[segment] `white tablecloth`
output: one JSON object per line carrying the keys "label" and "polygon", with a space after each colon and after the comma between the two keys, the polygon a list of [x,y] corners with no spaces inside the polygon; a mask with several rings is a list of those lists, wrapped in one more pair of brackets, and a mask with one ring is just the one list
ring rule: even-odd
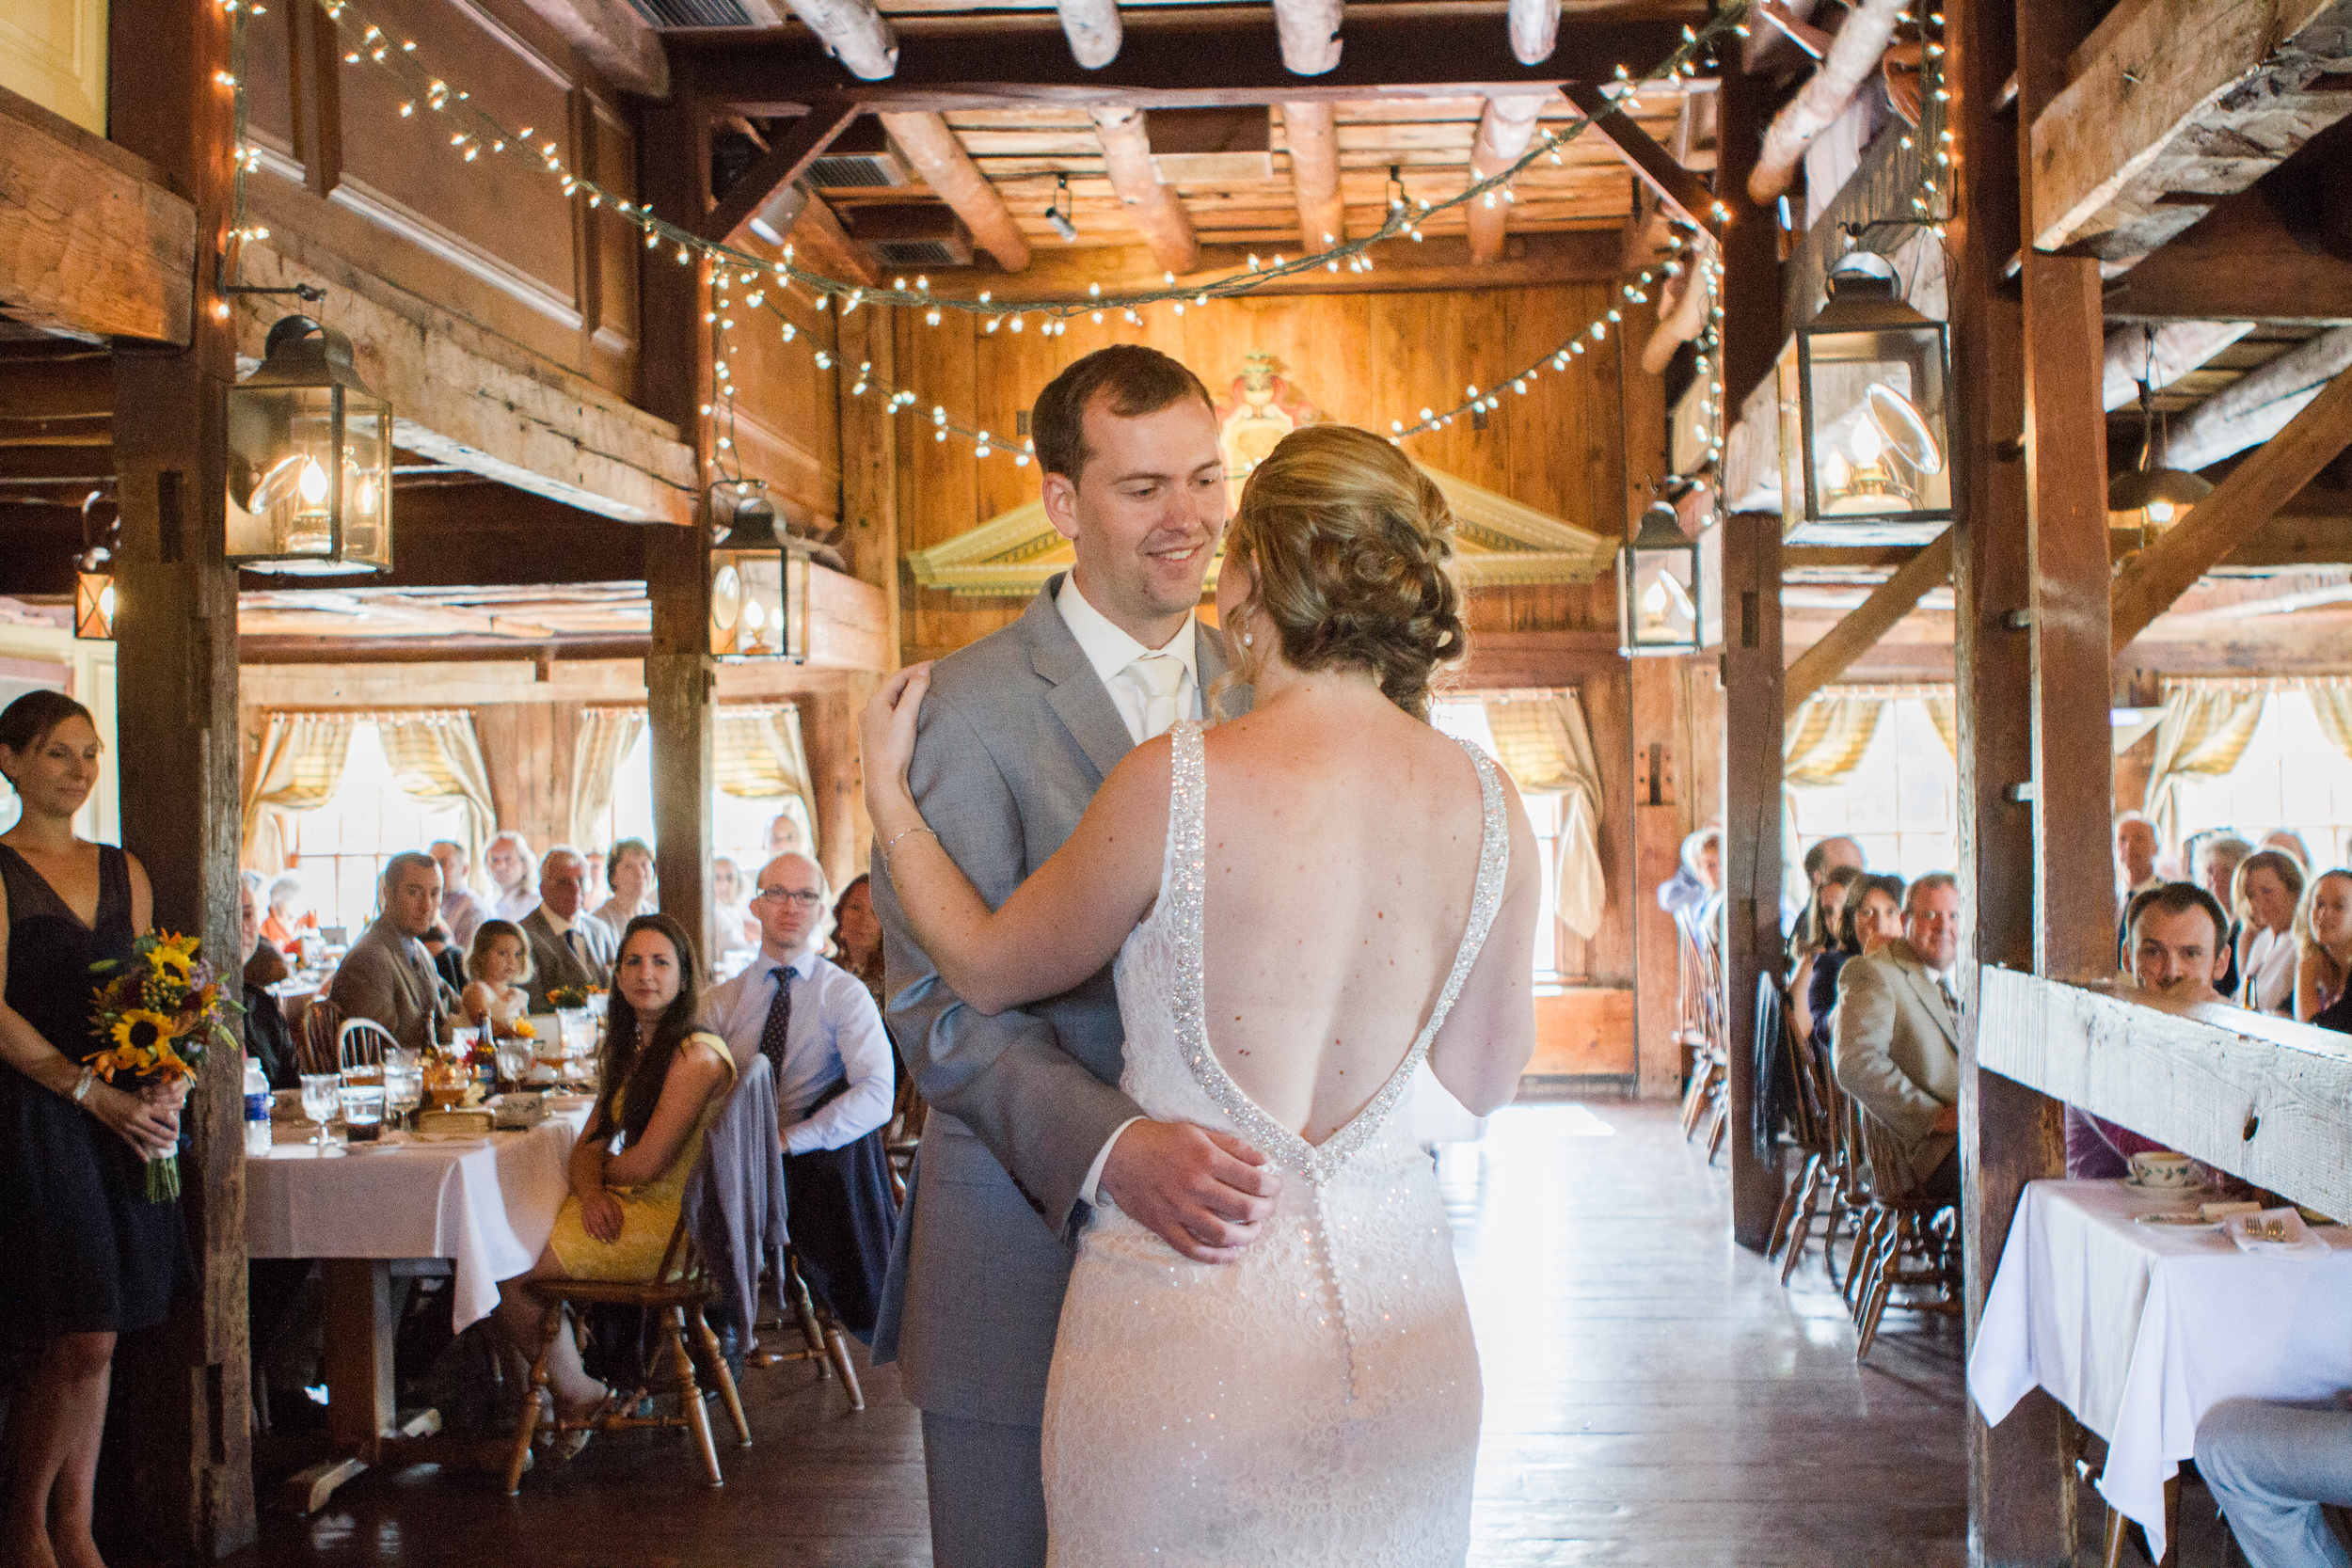
{"label": "white tablecloth", "polygon": [[277,1145],[269,1156],[246,1160],[247,1250],[255,1258],[448,1259],[453,1261],[453,1326],[460,1330],[492,1311],[498,1301],[498,1281],[528,1272],[544,1248],[567,1189],[567,1161],[586,1116],[585,1109],[553,1115],[530,1132],[492,1133],[475,1145],[408,1143],[351,1155],[335,1147],[324,1157],[309,1145]]}
{"label": "white tablecloth", "polygon": [[[2228,1399],[2312,1400],[2352,1387],[2352,1249],[2329,1256],[2243,1253],[2217,1231],[2182,1231],[2135,1224],[2137,1213],[2192,1206],[2201,1195],[2145,1194],[2116,1181],[2030,1182],[2019,1203],[1966,1369],[1969,1391],[1989,1423],[1997,1424],[2030,1388],[2042,1386],[2110,1446],[2098,1489],[2111,1506],[2141,1525],[2158,1557],[2165,1550],[2163,1487],[2194,1450],[2195,1428],[2207,1408]],[[2338,1249],[2352,1248],[2352,1232],[2333,1227],[2317,1232]]]}

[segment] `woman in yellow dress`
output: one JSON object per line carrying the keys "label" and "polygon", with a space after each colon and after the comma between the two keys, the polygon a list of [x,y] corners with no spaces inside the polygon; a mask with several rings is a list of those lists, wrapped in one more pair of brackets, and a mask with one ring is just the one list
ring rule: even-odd
{"label": "woman in yellow dress", "polygon": [[[679,1216],[685,1184],[699,1157],[707,1127],[735,1085],[735,1065],[723,1040],[695,1027],[700,973],[692,943],[681,926],[666,914],[648,914],[628,922],[614,966],[614,996],[600,1060],[602,1090],[570,1158],[570,1189],[545,1249],[531,1273],[501,1283],[497,1320],[511,1347],[527,1359],[537,1351],[549,1309],[524,1288],[534,1280],[555,1277],[622,1281],[653,1280]],[[558,1335],[549,1363],[553,1398],[566,1418],[583,1418],[603,1402],[609,1391],[586,1373],[571,1333]]]}

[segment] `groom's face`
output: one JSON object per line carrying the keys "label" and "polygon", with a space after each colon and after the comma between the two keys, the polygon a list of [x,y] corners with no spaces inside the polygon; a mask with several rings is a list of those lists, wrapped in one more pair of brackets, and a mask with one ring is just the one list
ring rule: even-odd
{"label": "groom's face", "polygon": [[1057,530],[1074,542],[1078,587],[1090,605],[1148,644],[1155,647],[1175,630],[1168,623],[1196,607],[1226,518],[1227,492],[1215,415],[1203,403],[1190,397],[1135,419],[1118,417],[1099,396],[1083,415],[1086,459],[1076,482],[1057,473],[1045,476],[1045,506]]}

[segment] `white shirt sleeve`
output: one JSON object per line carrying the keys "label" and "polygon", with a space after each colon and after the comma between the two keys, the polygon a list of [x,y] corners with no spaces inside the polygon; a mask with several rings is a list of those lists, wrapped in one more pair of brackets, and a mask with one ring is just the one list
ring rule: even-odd
{"label": "white shirt sleeve", "polygon": [[817,1026],[830,1030],[849,1081],[849,1088],[811,1116],[785,1130],[785,1150],[790,1155],[841,1148],[888,1123],[895,1100],[895,1056],[879,1011],[862,982],[845,974],[824,976],[830,982],[811,1000],[820,1008]]}
{"label": "white shirt sleeve", "polygon": [[1103,1201],[1099,1196],[1099,1184],[1112,1149],[1125,1131],[1146,1117],[1135,1117],[1120,1124],[1105,1141],[1091,1164],[1080,1190],[1079,1198],[1090,1206],[1097,1206]]}

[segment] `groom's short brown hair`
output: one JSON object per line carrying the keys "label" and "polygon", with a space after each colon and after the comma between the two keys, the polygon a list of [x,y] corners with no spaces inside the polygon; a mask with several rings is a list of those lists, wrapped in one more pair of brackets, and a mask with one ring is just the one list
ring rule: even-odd
{"label": "groom's short brown hair", "polygon": [[1149,415],[1188,398],[1197,398],[1214,412],[1216,404],[1203,383],[1189,368],[1159,351],[1136,344],[1117,344],[1088,355],[1064,369],[1040,394],[1032,411],[1031,433],[1041,472],[1061,474],[1075,483],[1089,455],[1082,437],[1085,410],[1101,395],[1111,414],[1126,420]]}

